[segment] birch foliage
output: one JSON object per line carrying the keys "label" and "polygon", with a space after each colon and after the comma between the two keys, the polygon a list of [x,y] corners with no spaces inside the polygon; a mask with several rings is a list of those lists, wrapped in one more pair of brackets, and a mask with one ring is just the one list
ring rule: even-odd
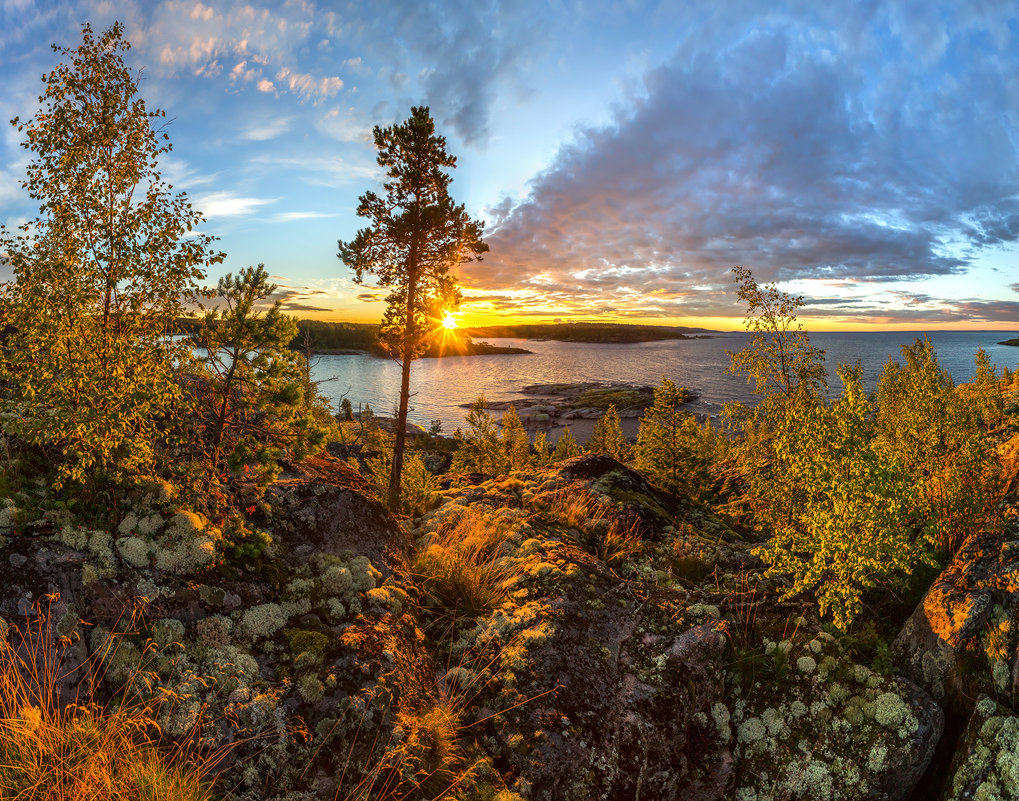
{"label": "birch foliage", "polygon": [[170,339],[171,328],[195,294],[206,267],[223,259],[211,249],[213,237],[194,232],[203,216],[160,176],[158,160],[172,148],[163,127],[164,111],[150,110],[138,92],[139,77],[123,60],[129,46],[119,22],[97,35],[84,24],[81,44],[73,49],[53,46],[63,61],[46,74],[38,111],[30,120],[12,120],[32,157],[21,185],[39,205],[39,215],[14,230],[0,229],[0,249],[5,251],[15,279],[2,287],[2,310],[8,333],[0,365],[4,388],[5,429],[30,445],[45,450],[56,462],[56,486],[87,484],[103,477],[114,480],[150,471],[156,462],[157,445],[182,393],[174,371],[187,357],[186,345]]}

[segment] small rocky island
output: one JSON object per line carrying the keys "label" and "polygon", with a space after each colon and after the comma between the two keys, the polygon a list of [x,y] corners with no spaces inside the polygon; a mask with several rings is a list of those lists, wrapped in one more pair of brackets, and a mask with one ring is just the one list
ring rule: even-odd
{"label": "small rocky island", "polygon": [[1012,346],[1019,347],[1019,336],[1011,339],[999,342],[998,344],[1001,345]]}
{"label": "small rocky island", "polygon": [[[524,397],[508,400],[486,402],[485,408],[491,411],[504,411],[514,406],[525,426],[538,428],[559,425],[561,421],[584,420],[595,420],[602,416],[610,406],[614,406],[621,419],[638,419],[654,400],[654,387],[635,383],[589,382],[570,383],[550,383],[526,385],[521,390]],[[681,387],[685,403],[691,403],[700,397],[698,393]],[[464,404],[465,409],[471,404]]]}

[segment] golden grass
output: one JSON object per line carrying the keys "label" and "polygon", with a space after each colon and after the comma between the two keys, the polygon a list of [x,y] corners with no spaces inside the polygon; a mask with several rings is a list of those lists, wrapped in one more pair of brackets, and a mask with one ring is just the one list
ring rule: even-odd
{"label": "golden grass", "polygon": [[490,612],[505,600],[508,586],[519,576],[520,568],[505,558],[508,533],[504,528],[492,525],[476,512],[465,512],[455,521],[439,530],[424,547],[414,562],[414,572],[431,601],[451,616],[473,618]]}
{"label": "golden grass", "polygon": [[572,493],[561,490],[544,496],[541,500],[541,506],[547,515],[568,528],[574,541],[589,553],[608,565],[620,564],[642,552],[643,548],[639,522],[634,522],[628,526],[622,521],[608,516],[609,508],[595,501],[585,493]]}
{"label": "golden grass", "polygon": [[138,704],[101,705],[95,691],[102,677],[101,659],[110,649],[101,649],[98,658],[80,660],[78,665],[69,665],[72,651],[81,650],[77,638],[57,637],[51,624],[48,602],[45,610],[37,607],[35,620],[26,620],[24,627],[8,626],[0,638],[0,799],[7,801],[188,801],[206,801],[213,797],[204,765],[185,750],[163,748],[153,706]]}

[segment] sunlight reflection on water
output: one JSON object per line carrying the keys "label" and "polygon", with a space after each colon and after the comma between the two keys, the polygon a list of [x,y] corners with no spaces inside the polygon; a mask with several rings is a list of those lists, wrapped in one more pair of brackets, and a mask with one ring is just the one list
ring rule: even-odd
{"label": "sunlight reflection on water", "polygon": [[[490,401],[517,398],[523,386],[536,383],[600,381],[658,384],[663,375],[702,394],[693,410],[715,414],[726,400],[753,400],[745,380],[725,374],[729,361],[726,350],[739,350],[749,337],[737,332],[706,339],[624,344],[609,344],[493,339],[491,344],[520,346],[534,352],[527,355],[499,355],[417,360],[412,368],[410,421],[427,426],[433,418],[441,420],[446,433],[463,424],[464,405],[483,393]],[[345,392],[356,410],[359,404],[369,404],[380,414],[391,414],[398,397],[400,373],[396,362],[360,355],[316,356],[312,374],[335,409]],[[873,389],[885,361],[920,334],[912,332],[882,332],[874,333],[812,333],[812,344],[827,350],[827,363],[834,379],[834,364],[862,360],[865,384]],[[989,332],[935,332],[930,335],[941,365],[960,383],[972,379],[974,353],[982,346],[996,364],[1016,367],[1019,349],[996,344],[1015,335],[1012,331]]]}

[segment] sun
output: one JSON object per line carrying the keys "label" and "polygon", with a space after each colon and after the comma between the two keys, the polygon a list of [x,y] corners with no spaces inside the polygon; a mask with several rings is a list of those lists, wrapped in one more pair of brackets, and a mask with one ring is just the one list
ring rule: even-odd
{"label": "sun", "polygon": [[444,329],[449,330],[457,329],[457,322],[452,312],[446,311],[441,324]]}

